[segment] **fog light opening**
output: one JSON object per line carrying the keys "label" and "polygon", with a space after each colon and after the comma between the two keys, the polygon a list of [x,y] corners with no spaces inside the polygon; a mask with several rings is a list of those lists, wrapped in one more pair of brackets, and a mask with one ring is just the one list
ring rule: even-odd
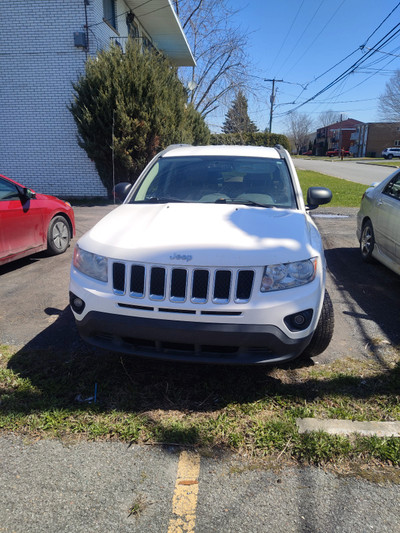
{"label": "fog light opening", "polygon": [[313,314],[313,309],[308,309],[285,317],[284,321],[286,325],[290,331],[300,331],[304,330],[308,328],[311,322]]}
{"label": "fog light opening", "polygon": [[81,314],[84,310],[85,306],[85,302],[82,299],[71,292],[70,293],[70,305],[74,312],[78,314]]}

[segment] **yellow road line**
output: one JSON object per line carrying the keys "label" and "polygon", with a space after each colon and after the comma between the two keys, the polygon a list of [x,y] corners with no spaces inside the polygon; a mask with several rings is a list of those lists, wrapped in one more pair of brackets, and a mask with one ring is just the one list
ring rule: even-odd
{"label": "yellow road line", "polygon": [[173,499],[173,512],[174,516],[169,523],[168,533],[190,533],[194,532],[198,491],[198,480],[200,468],[200,455],[184,451],[180,455],[178,466],[177,477]]}

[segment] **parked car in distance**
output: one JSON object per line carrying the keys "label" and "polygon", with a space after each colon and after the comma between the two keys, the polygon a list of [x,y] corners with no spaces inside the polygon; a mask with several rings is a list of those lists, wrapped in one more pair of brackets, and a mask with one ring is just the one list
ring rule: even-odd
{"label": "parked car in distance", "polygon": [[[341,155],[341,151],[337,149],[332,149],[334,150],[329,150],[326,152],[326,156],[331,157],[337,156]],[[351,152],[350,152],[346,150],[342,150],[343,154],[343,156],[350,156],[352,155]]]}
{"label": "parked car in distance", "polygon": [[360,243],[360,250],[362,259],[368,263],[373,257],[382,263],[396,273],[400,275],[400,171],[398,169],[383,181],[374,187],[369,187],[363,196],[357,218],[357,237]]}
{"label": "parked car in distance", "polygon": [[400,157],[400,147],[391,147],[389,148],[385,148],[382,152],[382,156],[386,159],[391,159],[394,157]]}
{"label": "parked car in distance", "polygon": [[15,181],[0,174],[0,265],[13,261],[38,252],[45,250],[51,255],[63,253],[68,247],[71,239],[75,234],[75,226],[74,213],[70,204],[55,197],[37,193]]}
{"label": "parked car in distance", "polygon": [[301,155],[309,156],[313,155],[313,151],[312,150],[308,150],[308,151],[302,153]]}
{"label": "parked car in distance", "polygon": [[333,307],[325,286],[326,266],[321,237],[308,211],[330,201],[332,194],[327,188],[311,187],[308,191],[306,208],[294,165],[287,151],[281,147],[227,146],[171,146],[152,160],[133,186],[122,182],[116,186],[116,196],[126,196],[125,201],[77,241],[71,266],[70,303],[79,332],[84,340],[102,348],[147,357],[180,361],[228,364],[276,363],[294,359],[306,351],[309,356],[321,353],[330,342],[333,330]]}

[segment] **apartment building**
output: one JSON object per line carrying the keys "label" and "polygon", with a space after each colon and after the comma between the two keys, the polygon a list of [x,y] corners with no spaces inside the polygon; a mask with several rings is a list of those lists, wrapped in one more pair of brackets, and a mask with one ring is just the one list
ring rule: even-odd
{"label": "apartment building", "polygon": [[94,164],[78,145],[76,127],[72,116],[68,109],[73,93],[72,84],[84,72],[86,60],[110,45],[113,40],[123,48],[129,35],[133,35],[145,46],[153,46],[166,55],[175,66],[195,66],[195,61],[183,31],[170,0],[34,0],[25,0],[17,2],[0,2],[0,68],[2,75],[2,87],[0,93],[0,116],[2,127],[2,134],[0,142],[0,173],[27,184],[38,192],[70,197],[89,196],[105,196],[107,192],[98,175]]}

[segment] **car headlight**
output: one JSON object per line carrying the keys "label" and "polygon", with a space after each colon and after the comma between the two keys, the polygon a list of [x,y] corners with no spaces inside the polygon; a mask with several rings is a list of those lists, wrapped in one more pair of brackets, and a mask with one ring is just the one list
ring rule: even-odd
{"label": "car headlight", "polygon": [[78,270],[84,274],[100,281],[107,282],[108,278],[108,272],[107,259],[106,257],[88,252],[82,249],[76,244],[74,251],[73,266]]}
{"label": "car headlight", "polygon": [[261,283],[260,292],[267,292],[287,289],[307,284],[315,279],[317,267],[317,257],[310,259],[296,262],[268,265],[265,267]]}

